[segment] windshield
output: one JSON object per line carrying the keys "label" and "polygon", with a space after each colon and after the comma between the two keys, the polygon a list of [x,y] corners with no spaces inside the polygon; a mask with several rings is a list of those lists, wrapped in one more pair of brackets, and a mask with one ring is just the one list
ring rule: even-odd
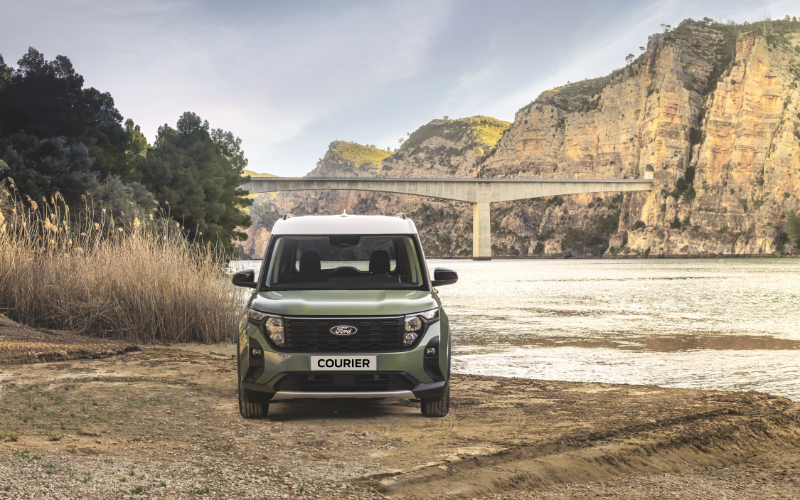
{"label": "windshield", "polygon": [[283,236],[276,238],[269,259],[266,283],[268,288],[337,290],[356,289],[373,289],[377,290],[418,288],[424,285],[423,268],[413,240],[410,236],[374,236],[342,235],[316,236]]}

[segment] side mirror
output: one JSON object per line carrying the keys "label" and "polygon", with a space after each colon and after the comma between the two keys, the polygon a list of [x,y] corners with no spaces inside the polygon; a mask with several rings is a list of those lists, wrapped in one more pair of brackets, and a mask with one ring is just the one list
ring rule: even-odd
{"label": "side mirror", "polygon": [[256,288],[257,285],[255,281],[255,271],[252,269],[247,269],[236,272],[232,276],[232,284],[241,287]]}
{"label": "side mirror", "polygon": [[434,271],[434,278],[430,284],[435,287],[438,286],[453,284],[458,281],[458,276],[456,272],[450,269],[446,268],[436,268]]}

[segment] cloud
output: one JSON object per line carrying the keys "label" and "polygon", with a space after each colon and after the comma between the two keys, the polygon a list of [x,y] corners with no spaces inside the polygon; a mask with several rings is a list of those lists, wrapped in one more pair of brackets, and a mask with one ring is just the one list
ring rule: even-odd
{"label": "cloud", "polygon": [[[110,3],[97,0],[4,2],[0,46],[7,62],[15,61],[32,45],[51,59],[59,54],[67,55],[89,84],[112,94],[120,111],[140,124],[151,142],[159,125],[175,123],[183,111],[195,111],[214,127],[229,130],[241,137],[252,169],[299,176],[313,168],[331,140],[342,139],[397,148],[397,140],[437,116],[461,117],[482,114],[507,120],[542,91],[572,81],[601,76],[623,65],[626,53],[635,53],[662,21],[676,26],[684,17],[721,16],[739,21],[759,19],[764,6],[743,0],[692,2],[685,0],[646,1],[642,0],[563,0],[559,2],[452,0],[442,1],[358,0],[331,2],[325,0],[216,2],[209,1],[143,0],[131,3]],[[772,15],[799,14],[795,0],[768,3]]]}

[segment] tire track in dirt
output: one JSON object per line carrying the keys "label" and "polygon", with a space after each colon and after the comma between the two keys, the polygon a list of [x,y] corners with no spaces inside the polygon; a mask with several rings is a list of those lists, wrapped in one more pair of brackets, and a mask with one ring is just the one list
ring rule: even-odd
{"label": "tire track in dirt", "polygon": [[383,490],[401,498],[462,497],[569,482],[593,482],[606,481],[630,474],[673,473],[702,466],[719,466],[739,463],[748,457],[771,451],[796,449],[800,444],[800,421],[796,407],[791,411],[765,417],[757,414],[751,417],[732,409],[704,412],[679,418],[585,434],[575,434],[556,441],[502,451],[492,455],[477,456],[445,465],[435,464],[376,481]]}

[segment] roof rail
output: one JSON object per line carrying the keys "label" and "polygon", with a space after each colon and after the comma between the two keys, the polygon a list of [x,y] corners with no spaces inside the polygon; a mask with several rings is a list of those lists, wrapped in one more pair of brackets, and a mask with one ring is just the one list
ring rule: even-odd
{"label": "roof rail", "polygon": [[403,218],[401,219],[406,219],[406,215],[403,213],[400,213],[396,214],[396,217]]}
{"label": "roof rail", "polygon": [[282,218],[284,220],[286,220],[291,217],[294,217],[294,215],[290,213],[286,213]]}

